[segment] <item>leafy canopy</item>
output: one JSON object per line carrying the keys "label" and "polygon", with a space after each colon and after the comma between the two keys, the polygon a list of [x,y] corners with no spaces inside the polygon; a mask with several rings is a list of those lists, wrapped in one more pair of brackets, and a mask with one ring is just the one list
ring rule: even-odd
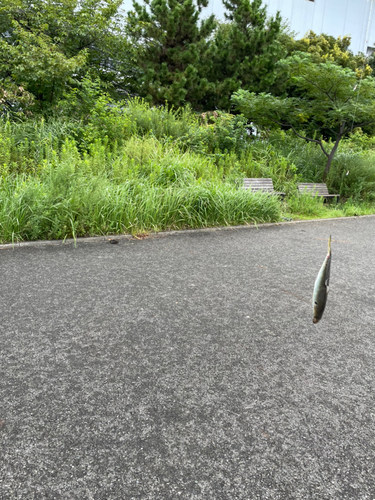
{"label": "leafy canopy", "polygon": [[[332,159],[342,138],[355,128],[369,125],[375,123],[375,80],[371,77],[366,77],[359,81],[355,72],[348,68],[344,68],[332,62],[315,64],[311,56],[300,53],[279,63],[287,68],[290,74],[289,84],[294,87],[296,96],[282,98],[266,93],[258,94],[244,90],[240,90],[233,95],[232,102],[238,110],[244,114],[249,120],[262,127],[281,127],[293,130],[298,137],[319,144],[327,159],[324,177],[328,175]],[[325,140],[332,139],[334,143],[330,150]]]}
{"label": "leafy canopy", "polygon": [[302,52],[310,54],[314,62],[319,63],[331,61],[336,63],[345,68],[349,68],[356,72],[358,77],[362,77],[371,75],[372,69],[368,63],[365,55],[360,53],[355,55],[350,51],[351,37],[347,35],[345,36],[336,38],[327,34],[316,35],[313,31],[309,31],[301,40],[295,40],[291,37],[285,38],[285,45],[288,50],[288,54],[292,55],[298,52]]}
{"label": "leafy canopy", "polygon": [[45,2],[28,0],[2,0],[0,11],[0,78],[10,85],[22,86],[34,96],[40,108],[43,109],[57,100],[75,79],[90,71],[93,77],[99,76],[105,81],[110,82],[117,70],[113,71],[116,61],[115,53],[124,55],[126,45],[120,35],[120,23],[117,13],[122,0],[50,0]]}

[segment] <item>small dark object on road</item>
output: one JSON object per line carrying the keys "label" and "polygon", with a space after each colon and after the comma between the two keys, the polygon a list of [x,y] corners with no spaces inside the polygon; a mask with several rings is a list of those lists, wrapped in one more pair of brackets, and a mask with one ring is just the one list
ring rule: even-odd
{"label": "small dark object on road", "polygon": [[109,239],[109,241],[108,239],[109,243],[114,244],[116,244],[120,241],[116,239]]}

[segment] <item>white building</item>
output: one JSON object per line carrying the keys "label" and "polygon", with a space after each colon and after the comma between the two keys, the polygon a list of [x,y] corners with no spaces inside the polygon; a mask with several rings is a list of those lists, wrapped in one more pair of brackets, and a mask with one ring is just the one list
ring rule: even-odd
{"label": "white building", "polygon": [[[302,38],[310,29],[317,34],[325,33],[334,37],[350,35],[352,40],[350,49],[355,53],[361,52],[366,53],[375,47],[375,0],[263,0],[263,4],[267,6],[268,14],[274,16],[278,10],[284,19],[289,22],[290,27],[296,34],[296,38]],[[208,8],[203,10],[203,17],[214,13],[218,19],[224,20],[224,7],[221,0],[210,0]],[[123,8],[129,11],[132,7],[132,0],[124,0]],[[138,0],[140,4],[143,0]]]}
{"label": "white building", "polygon": [[318,34],[324,33],[337,37],[346,35],[350,35],[352,39],[350,48],[355,54],[359,52],[370,53],[375,46],[375,0],[262,0],[267,5],[268,13],[272,15],[279,11],[284,19],[289,21],[290,27],[297,34],[296,38],[302,38],[310,29]]}

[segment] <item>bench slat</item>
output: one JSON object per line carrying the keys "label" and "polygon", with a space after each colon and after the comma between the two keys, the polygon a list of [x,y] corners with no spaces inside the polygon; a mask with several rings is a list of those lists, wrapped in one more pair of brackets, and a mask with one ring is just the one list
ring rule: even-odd
{"label": "bench slat", "polygon": [[285,193],[274,192],[274,190],[272,178],[244,178],[242,188],[247,190],[248,188],[253,192],[263,191],[264,192],[281,196],[285,196]]}
{"label": "bench slat", "polygon": [[329,198],[336,198],[337,202],[339,200],[340,196],[339,194],[330,194],[328,190],[327,185],[324,183],[299,183],[297,187],[298,187],[298,191],[303,194],[303,193],[310,194],[313,196],[317,195],[318,197],[322,197],[326,199]]}
{"label": "bench slat", "polygon": [[305,191],[310,192],[312,191],[327,194],[329,194],[328,189],[326,185],[316,185],[300,184],[299,183],[298,188],[301,191]]}

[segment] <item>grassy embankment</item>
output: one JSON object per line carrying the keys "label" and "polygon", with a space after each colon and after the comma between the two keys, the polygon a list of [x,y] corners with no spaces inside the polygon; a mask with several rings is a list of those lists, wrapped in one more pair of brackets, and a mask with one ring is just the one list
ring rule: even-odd
{"label": "grassy embankment", "polygon": [[[17,123],[0,121],[0,242],[125,233],[137,233],[180,228],[193,228],[278,221],[283,216],[298,218],[329,217],[375,213],[375,192],[374,141],[357,134],[343,145],[335,160],[328,182],[331,192],[340,193],[345,201],[337,205],[325,205],[319,200],[296,194],[296,181],[317,181],[321,179],[325,159],[316,145],[301,142],[284,133],[275,134],[264,140],[248,138],[242,118],[223,115],[216,119],[208,117],[203,120],[187,110],[176,112],[153,108],[136,100],[123,107],[109,107],[100,99],[86,119],[74,117],[56,118],[46,121],[35,119]],[[286,191],[287,196],[284,202],[264,194],[255,194],[239,189],[235,181],[244,177],[272,177],[276,190]]]}

